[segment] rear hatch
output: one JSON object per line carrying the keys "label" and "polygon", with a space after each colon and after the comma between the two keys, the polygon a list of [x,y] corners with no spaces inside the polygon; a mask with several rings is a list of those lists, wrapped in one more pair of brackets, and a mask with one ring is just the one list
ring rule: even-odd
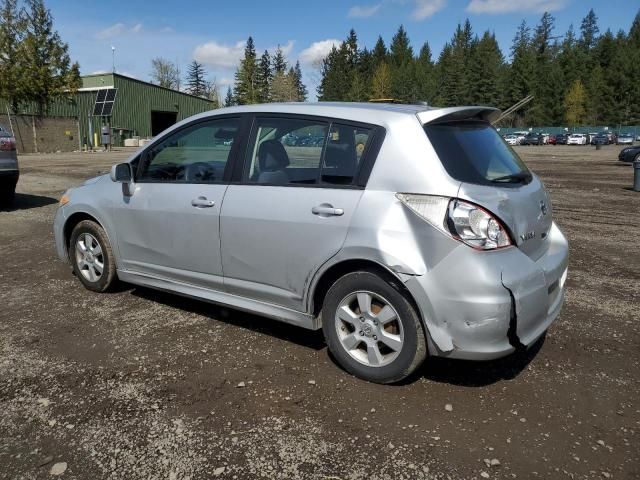
{"label": "rear hatch", "polygon": [[458,197],[476,204],[488,210],[500,219],[511,234],[513,240],[520,250],[534,260],[540,258],[546,250],[546,239],[552,224],[552,216],[550,200],[540,180],[529,170],[516,153],[500,136],[488,121],[494,110],[486,109],[486,114],[470,109],[474,114],[464,117],[464,111],[459,113],[453,118],[449,115],[435,119],[423,126],[425,131],[443,165],[451,177],[461,182]]}

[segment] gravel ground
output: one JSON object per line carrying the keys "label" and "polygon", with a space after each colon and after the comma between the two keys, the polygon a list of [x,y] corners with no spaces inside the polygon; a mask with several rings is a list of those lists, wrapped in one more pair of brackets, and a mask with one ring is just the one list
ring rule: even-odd
{"label": "gravel ground", "polygon": [[556,220],[570,240],[571,253],[566,306],[542,343],[530,352],[487,363],[429,359],[417,378],[401,386],[381,386],[360,381],[343,372],[331,361],[320,333],[307,331],[255,316],[146,289],[123,286],[117,293],[97,294],[83,290],[66,265],[56,259],[51,225],[59,196],[65,189],[127,157],[126,152],[21,156],[22,175],[14,208],[0,212],[0,478],[136,479],[285,478],[323,479],[640,478],[640,254],[640,193],[631,192],[632,168],[617,162],[618,147],[519,147],[524,160],[543,178],[552,196]]}

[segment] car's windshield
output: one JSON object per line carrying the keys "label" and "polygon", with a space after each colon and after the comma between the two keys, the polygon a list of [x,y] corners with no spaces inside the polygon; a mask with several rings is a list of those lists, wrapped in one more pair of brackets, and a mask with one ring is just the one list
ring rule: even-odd
{"label": "car's windshield", "polygon": [[501,181],[513,179],[513,183],[527,181],[531,176],[526,166],[514,151],[509,147],[492,126],[485,122],[473,121],[429,124],[424,127],[426,133],[441,161],[450,176],[460,181],[470,183],[489,184],[495,181]]}

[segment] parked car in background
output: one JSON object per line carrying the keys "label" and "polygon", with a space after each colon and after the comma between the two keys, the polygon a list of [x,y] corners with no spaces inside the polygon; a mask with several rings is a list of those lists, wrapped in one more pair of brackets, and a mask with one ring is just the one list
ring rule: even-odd
{"label": "parked car in background", "polygon": [[540,133],[541,137],[542,135],[542,140],[544,141],[541,143],[545,145],[549,144],[549,139],[550,135],[549,133],[541,132]]}
{"label": "parked car in background", "polygon": [[7,204],[12,202],[14,198],[16,186],[19,178],[19,170],[15,139],[11,133],[0,127],[0,203]]}
{"label": "parked car in background", "polygon": [[610,141],[608,135],[605,133],[601,133],[592,137],[591,141],[591,145],[608,145]]}
{"label": "parked car in background", "polygon": [[621,145],[633,145],[634,141],[634,137],[632,134],[628,133],[624,133],[617,136],[616,144]]}
{"label": "parked car in background", "polygon": [[[222,304],[310,329],[322,329],[331,354],[342,367],[356,376],[381,384],[399,381],[413,373],[428,355],[481,361],[501,357],[530,346],[542,337],[561,311],[567,275],[568,242],[553,221],[551,201],[541,181],[500,137],[490,123],[500,112],[488,107],[431,108],[419,105],[326,103],[270,104],[223,108],[190,117],[169,128],[124,163],[112,166],[111,172],[64,192],[53,223],[58,257],[71,264],[78,281],[90,291],[105,292],[119,280]],[[287,146],[285,135],[306,137],[310,134],[322,143]],[[230,147],[222,148],[211,139],[234,137]]]}
{"label": "parked car in background", "polygon": [[567,145],[586,145],[587,143],[587,134],[575,133],[568,136]]}
{"label": "parked car in background", "polygon": [[552,145],[556,145],[556,135],[552,134],[550,134],[548,140],[548,144]]}
{"label": "parked car in background", "polygon": [[561,133],[555,135],[555,144],[558,145],[566,145],[568,140],[569,135],[567,134]]}
{"label": "parked car in background", "polygon": [[603,132],[607,135],[609,142],[609,144],[613,144],[615,143],[617,138],[617,134],[615,132],[611,131],[606,131],[608,132]]}
{"label": "parked car in background", "polygon": [[538,133],[530,133],[521,141],[521,145],[542,145],[544,144],[544,140],[542,135]]}
{"label": "parked car in background", "polygon": [[519,144],[521,144],[523,139],[531,132],[525,131],[517,131],[512,133],[518,137]]}
{"label": "parked car in background", "polygon": [[621,150],[618,157],[619,161],[628,162],[632,162],[636,160],[640,161],[640,144],[639,146],[627,147]]}
{"label": "parked car in background", "polygon": [[508,134],[504,136],[504,138],[506,143],[512,146],[519,145],[520,141],[517,135],[513,134]]}

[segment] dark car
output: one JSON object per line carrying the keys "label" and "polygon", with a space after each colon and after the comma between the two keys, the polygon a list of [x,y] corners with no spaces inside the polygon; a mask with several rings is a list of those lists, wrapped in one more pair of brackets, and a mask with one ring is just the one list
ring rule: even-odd
{"label": "dark car", "polygon": [[618,157],[619,161],[628,162],[632,162],[636,160],[640,161],[640,146],[635,146],[631,147],[623,148],[620,152]]}
{"label": "dark car", "polygon": [[4,129],[0,128],[0,203],[9,203],[14,199],[15,190],[19,177],[18,161],[16,151],[16,142],[14,137]]}
{"label": "dark car", "polygon": [[544,138],[541,134],[535,133],[529,133],[529,134],[525,136],[521,143],[521,145],[543,145],[544,143]]}
{"label": "dark car", "polygon": [[567,144],[568,136],[567,134],[561,133],[555,135],[555,139],[556,145],[565,145]]}
{"label": "dark car", "polygon": [[591,144],[594,145],[608,145],[610,142],[609,136],[605,133],[600,133],[591,138]]}

